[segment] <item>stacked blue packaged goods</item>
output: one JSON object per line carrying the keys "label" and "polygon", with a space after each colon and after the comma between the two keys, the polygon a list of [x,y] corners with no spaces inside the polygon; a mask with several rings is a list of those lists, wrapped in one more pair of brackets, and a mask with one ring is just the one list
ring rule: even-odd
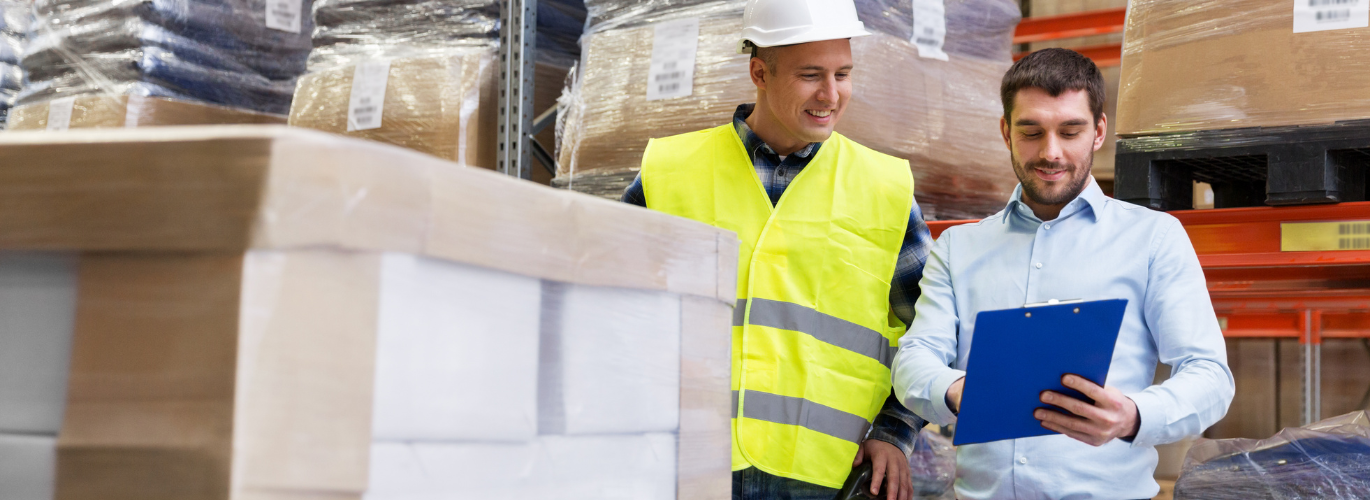
{"label": "stacked blue packaged goods", "polygon": [[1248,439],[1203,440],[1190,449],[1176,486],[1175,499],[1244,500],[1275,499],[1325,499],[1342,500],[1370,498],[1370,420],[1365,411],[1358,411],[1299,428],[1285,429],[1273,437],[1260,441]]}
{"label": "stacked blue packaged goods", "polygon": [[38,0],[35,7],[38,21],[21,61],[31,81],[19,95],[19,103],[25,104],[74,95],[96,93],[172,98],[278,114],[288,113],[296,78],[305,71],[308,54],[312,47],[308,0],[283,0],[300,3],[299,33],[268,27],[268,0]]}
{"label": "stacked blue packaged goods", "polygon": [[22,53],[23,39],[29,29],[30,10],[25,2],[13,0],[0,0],[0,128],[4,127],[9,109],[15,104],[24,80],[24,74],[19,64]]}
{"label": "stacked blue packaged goods", "polygon": [[[409,57],[480,46],[492,47],[498,44],[500,25],[500,1],[492,0],[316,0],[313,5],[313,15],[316,26],[313,36],[314,48],[309,65],[311,72],[352,64],[363,59]],[[583,0],[540,0],[538,14],[538,45],[539,61],[565,67],[575,62],[579,56],[578,40],[584,28],[585,10]]]}
{"label": "stacked blue packaged goods", "polygon": [[580,54],[579,40],[584,31],[587,14],[584,2],[580,0],[540,0],[538,4],[538,37],[536,43],[539,61],[562,67],[569,67],[579,60]]}

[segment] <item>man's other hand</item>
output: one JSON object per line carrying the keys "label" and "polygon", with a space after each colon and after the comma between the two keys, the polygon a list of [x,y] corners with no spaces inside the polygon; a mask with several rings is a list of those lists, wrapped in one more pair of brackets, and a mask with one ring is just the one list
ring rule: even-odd
{"label": "man's other hand", "polygon": [[1043,391],[1040,401],[1067,410],[1071,415],[1043,409],[1036,410],[1033,415],[1047,428],[1093,446],[1101,446],[1117,438],[1130,438],[1136,435],[1140,422],[1138,410],[1134,402],[1113,387],[1102,387],[1084,378],[1073,375],[1065,375],[1062,380],[1065,386],[1079,391],[1095,401],[1091,404],[1053,391]]}
{"label": "man's other hand", "polygon": [[912,494],[911,473],[908,463],[908,459],[901,450],[889,443],[875,439],[868,439],[862,443],[852,467],[860,466],[865,460],[870,460],[872,464],[871,489],[869,493],[873,496],[878,495],[881,485],[885,485],[887,494],[884,498],[888,500],[910,500]]}
{"label": "man's other hand", "polygon": [[961,377],[951,384],[948,389],[945,399],[948,407],[954,414],[959,414],[960,404],[962,399],[965,377]]}

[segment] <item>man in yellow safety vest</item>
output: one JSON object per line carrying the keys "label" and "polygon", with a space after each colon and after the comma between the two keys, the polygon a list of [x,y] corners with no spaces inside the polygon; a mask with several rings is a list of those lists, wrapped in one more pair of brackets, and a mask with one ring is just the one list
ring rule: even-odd
{"label": "man in yellow safety vest", "polygon": [[623,201],[735,231],[741,239],[737,306],[732,337],[733,440],[733,499],[832,499],[855,466],[869,461],[873,466],[872,493],[883,488],[887,499],[908,499],[912,493],[908,459],[916,433],[925,423],[892,397],[890,364],[919,296],[918,284],[931,240],[914,196],[914,184],[908,162],[870,150],[833,131],[851,98],[853,61],[850,38],[868,35],[852,0],[750,0],[745,10],[741,49],[752,55],[749,74],[757,89],[756,103],[740,105],[731,124],[650,142],[637,179],[625,192]]}

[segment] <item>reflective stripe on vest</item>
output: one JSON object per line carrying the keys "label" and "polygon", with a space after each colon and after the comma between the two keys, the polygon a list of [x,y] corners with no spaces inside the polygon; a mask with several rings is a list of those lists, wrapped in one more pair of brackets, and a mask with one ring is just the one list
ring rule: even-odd
{"label": "reflective stripe on vest", "polygon": [[913,180],[906,162],[870,150],[834,133],[773,207],[734,128],[730,125],[650,142],[641,172],[648,207],[738,232],[741,245],[739,254],[738,305],[733,321],[732,386],[734,391],[733,470],[754,466],[771,474],[837,488],[851,471],[851,461],[890,391],[890,363],[903,328],[889,311],[890,284],[913,202]]}

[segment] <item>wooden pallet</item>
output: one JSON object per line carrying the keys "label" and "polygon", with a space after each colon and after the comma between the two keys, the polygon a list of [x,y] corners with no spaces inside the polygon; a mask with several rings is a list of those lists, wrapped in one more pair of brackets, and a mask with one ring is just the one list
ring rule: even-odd
{"label": "wooden pallet", "polygon": [[1366,200],[1367,171],[1370,167],[1370,120],[1315,126],[1230,129],[1123,138],[1117,142],[1115,198],[1160,210],[1193,209],[1193,182],[1204,182],[1213,185],[1215,208],[1234,208],[1267,205],[1297,205]]}

